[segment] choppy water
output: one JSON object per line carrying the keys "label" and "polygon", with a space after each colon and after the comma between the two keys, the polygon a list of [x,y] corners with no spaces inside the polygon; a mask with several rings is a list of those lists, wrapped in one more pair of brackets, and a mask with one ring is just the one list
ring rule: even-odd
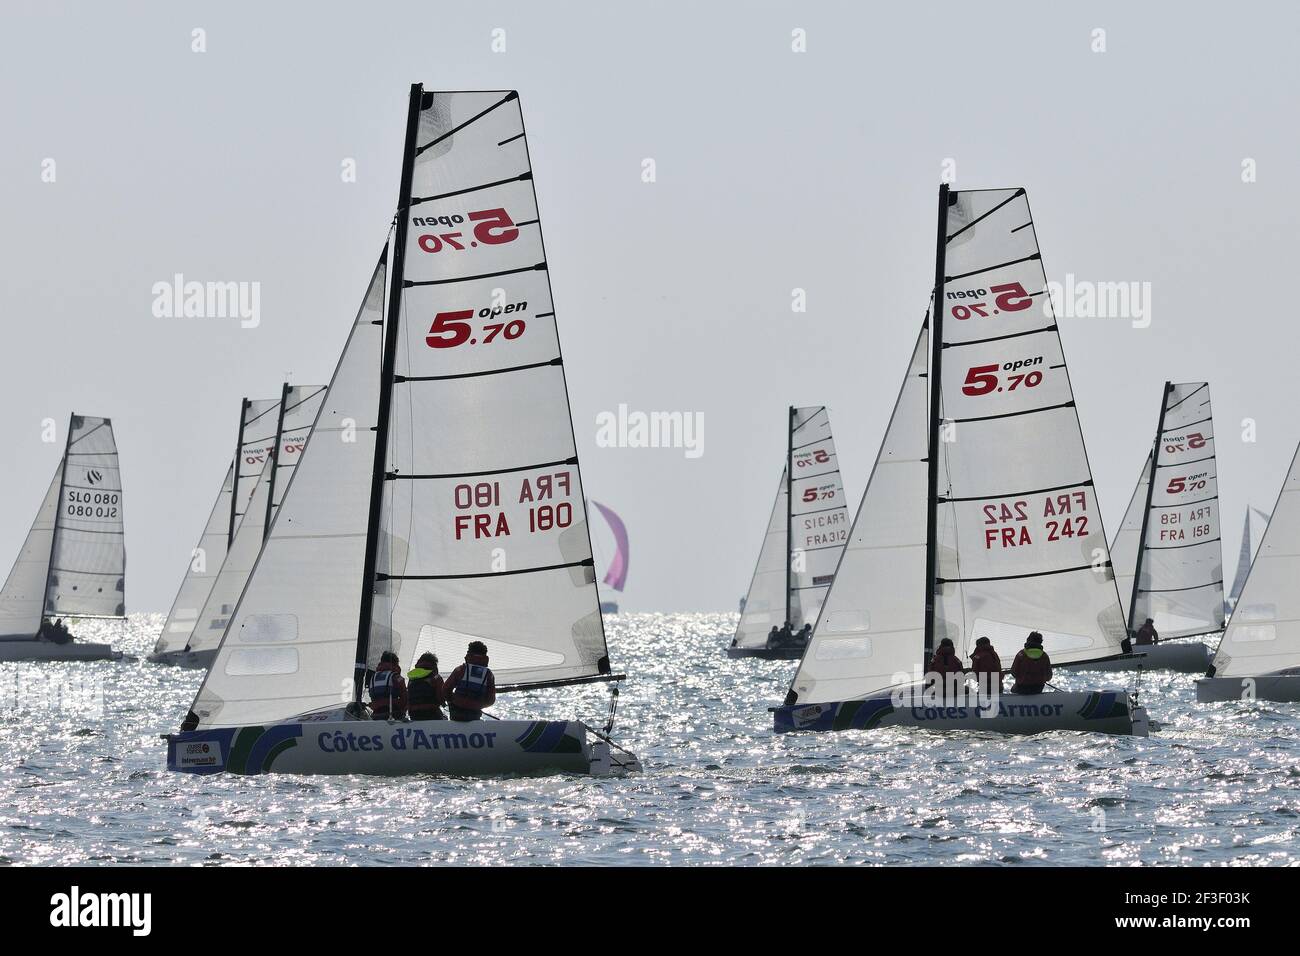
{"label": "choppy water", "polygon": [[[766,707],[785,695],[794,662],[730,661],[723,656],[735,615],[615,615],[608,623],[613,658],[631,677],[623,693],[616,737],[641,755],[647,771],[624,781],[574,778],[479,780],[196,776],[166,773],[161,734],[175,729],[199,685],[199,673],[144,663],[0,664],[0,863],[246,863],[359,864],[378,862],[718,864],[819,863],[1300,864],[1300,706],[1263,703],[1196,706],[1190,675],[1145,676],[1144,702],[1165,728],[1148,740],[1063,733],[1013,739],[981,734],[941,735],[910,729],[774,736]],[[607,708],[607,690],[595,685],[512,699],[496,709],[503,715],[581,717],[599,725]],[[106,639],[143,659],[162,624],[161,615],[139,615],[122,624],[80,627],[83,639]],[[1123,686],[1128,675],[1074,675],[1058,683]],[[41,689],[67,680],[65,706],[51,706]],[[87,690],[103,689],[103,714]]]}

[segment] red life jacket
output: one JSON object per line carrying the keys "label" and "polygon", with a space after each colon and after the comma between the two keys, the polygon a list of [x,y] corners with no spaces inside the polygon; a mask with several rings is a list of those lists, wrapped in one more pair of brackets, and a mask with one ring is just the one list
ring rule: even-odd
{"label": "red life jacket", "polygon": [[371,711],[374,718],[384,718],[391,717],[399,719],[406,716],[407,698],[406,684],[397,665],[385,661],[377,666],[370,688]]}
{"label": "red life jacket", "polygon": [[1045,651],[1039,648],[1025,648],[1018,652],[1013,662],[1012,673],[1017,683],[1030,687],[1040,688],[1051,679],[1052,673],[1050,659]]}
{"label": "red life jacket", "polygon": [[937,650],[929,663],[928,671],[941,674],[958,674],[963,673],[964,669],[961,662],[953,652],[945,650]]}
{"label": "red life jacket", "polygon": [[444,687],[444,691],[450,704],[458,709],[466,711],[480,711],[495,701],[495,685],[494,676],[488,665],[487,655],[468,654],[463,664],[459,665],[448,679]]}
{"label": "red life jacket", "polygon": [[1001,669],[1000,657],[991,646],[979,646],[972,653],[972,670],[976,673],[1000,673]]}

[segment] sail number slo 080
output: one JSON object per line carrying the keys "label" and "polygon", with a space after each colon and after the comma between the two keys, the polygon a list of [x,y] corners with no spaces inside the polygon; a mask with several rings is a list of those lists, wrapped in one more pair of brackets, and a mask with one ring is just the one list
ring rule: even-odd
{"label": "sail number slo 080", "polygon": [[119,494],[114,492],[89,492],[67,489],[67,497],[66,514],[71,517],[105,518],[109,519],[118,517]]}
{"label": "sail number slo 080", "polygon": [[[511,519],[501,507],[503,497],[501,480],[455,485],[453,492],[453,503],[458,513],[453,517],[455,540],[504,537],[512,534]],[[534,533],[569,527],[573,520],[573,506],[568,500],[550,503],[549,499],[568,498],[572,487],[570,472],[565,471],[522,479],[517,493],[504,495],[508,502],[513,496],[515,504],[526,505],[527,532]]]}

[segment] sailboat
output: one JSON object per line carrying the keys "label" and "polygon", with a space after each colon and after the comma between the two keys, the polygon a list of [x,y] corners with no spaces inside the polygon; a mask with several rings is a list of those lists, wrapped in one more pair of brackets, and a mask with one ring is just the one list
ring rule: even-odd
{"label": "sailboat", "polygon": [[521,109],[517,92],[429,92],[411,89],[394,235],[381,254],[299,462],[181,732],[168,736],[168,769],[199,773],[399,774],[616,773],[639,769],[639,762],[610,738],[613,710],[602,730],[571,720],[384,721],[368,719],[365,690],[382,653],[392,651],[408,667],[428,650],[449,672],[474,639],[486,643],[499,694],[623,679],[610,665],[598,597],[578,460]]}
{"label": "sailboat", "polygon": [[[1177,384],[1166,382],[1154,441],[1111,549],[1120,596],[1128,601],[1127,631],[1132,642],[1132,656],[1091,666],[1098,670],[1162,669],[1203,674],[1212,656],[1208,646],[1195,638],[1222,632],[1224,625],[1224,595],[1215,444],[1209,385],[1203,382]],[[1151,618],[1160,642],[1146,645],[1138,644],[1138,630]]]}
{"label": "sailboat", "polygon": [[0,593],[0,661],[120,659],[122,655],[107,644],[77,642],[61,623],[61,618],[125,619],[125,558],[122,491],[117,449],[110,419],[71,414],[64,451],[26,539]]}
{"label": "sailboat", "polygon": [[767,529],[733,640],[727,650],[727,656],[798,660],[807,641],[799,632],[815,623],[849,533],[850,522],[827,410],[824,406],[792,407],[788,408],[786,458]]}
{"label": "sailboat", "polygon": [[1300,702],[1300,599],[1295,584],[1300,575],[1300,448],[1295,455],[1220,644],[1206,676],[1195,683],[1198,702],[1260,699],[1281,702]]}
{"label": "sailboat", "polygon": [[995,686],[935,693],[923,675],[936,646],[947,637],[964,660],[982,636],[990,639],[1006,667],[1031,631],[1039,631],[1052,662],[1059,665],[1121,655],[1125,622],[1110,564],[1079,422],[1025,189],[951,191],[945,184],[939,192],[935,291],[849,538],[811,639],[783,706],[774,709],[775,731],[823,731],[897,725],[1019,733],[1065,730],[1147,735],[1147,715],[1124,690],[1005,692]]}
{"label": "sailboat", "polygon": [[[280,398],[269,400],[243,400],[235,456],[153,653],[150,662],[197,668],[211,665],[228,616],[243,588],[296,463],[302,453],[325,390],[323,386],[293,386],[285,382]],[[209,560],[216,564],[216,573],[207,573]]]}
{"label": "sailboat", "polygon": [[[614,591],[621,594],[625,587],[629,566],[630,555],[628,534],[625,523],[617,513],[593,499],[589,502],[603,518],[608,526],[613,539],[613,554],[609,561],[602,582]],[[600,608],[602,614],[618,613],[617,601],[601,599]]]}
{"label": "sailboat", "polygon": [[1262,527],[1266,527],[1272,515],[1253,506],[1248,505],[1246,510],[1236,572],[1225,606],[1225,613],[1230,614],[1239,599],[1249,572],[1251,564],[1259,544],[1259,539],[1254,530],[1251,518],[1253,512],[1262,522]]}

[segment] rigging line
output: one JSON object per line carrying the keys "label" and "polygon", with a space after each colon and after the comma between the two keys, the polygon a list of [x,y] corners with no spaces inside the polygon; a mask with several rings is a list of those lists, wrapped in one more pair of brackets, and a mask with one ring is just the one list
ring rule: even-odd
{"label": "rigging line", "polygon": [[[1212,422],[1212,416],[1208,417],[1181,425],[1176,428],[1167,428],[1163,434],[1178,431],[1208,422]],[[1211,438],[1206,440],[1211,440],[1213,436]]]}
{"label": "rigging line", "polygon": [[431,202],[492,188],[512,183],[526,181],[532,178],[532,171],[525,171],[519,175],[495,181],[462,188],[444,193],[421,197],[412,198],[410,205],[413,206],[424,203]]}
{"label": "rigging line", "polygon": [[1063,403],[1018,411],[986,416],[956,419],[947,419],[954,424],[997,420],[1074,407],[1076,402],[1071,400]]}
{"label": "rigging line", "polygon": [[1145,550],[1149,551],[1166,550],[1175,550],[1221,542],[1221,538],[1215,538],[1178,545],[1171,545],[1162,547],[1147,545]]}
{"label": "rigging line", "polygon": [[594,567],[594,559],[587,559],[581,561],[522,569],[492,572],[434,575],[389,575],[381,573],[376,575],[377,580],[455,580],[497,577],[538,573],[581,567]]}
{"label": "rigging line", "polygon": [[1025,491],[1021,491],[1004,494],[988,494],[964,497],[951,497],[939,496],[937,500],[940,503],[952,503],[991,500],[1015,497],[1029,496],[1043,494],[1075,488],[1092,487],[1094,483],[1091,477],[1085,481],[1072,483],[1053,487]]}
{"label": "rigging line", "polygon": [[1172,508],[1189,507],[1206,502],[1218,500],[1217,494],[1212,496],[1195,501],[1178,504],[1156,505],[1151,505],[1152,509],[1159,508]]}
{"label": "rigging line", "polygon": [[1194,590],[1204,589],[1209,587],[1222,586],[1224,580],[1220,579],[1219,580],[1200,585],[1173,589],[1138,589],[1140,593],[1173,593]]}
{"label": "rigging line", "polygon": [[558,357],[550,360],[503,368],[435,376],[411,376],[397,375],[393,378],[394,383],[444,381],[486,376],[562,365],[562,359]]}
{"label": "rigging line", "polygon": [[403,289],[409,288],[456,283],[517,274],[533,271],[547,271],[547,265],[544,261],[535,265],[483,274],[430,280],[415,280],[403,279]]}
{"label": "rigging line", "polygon": [[1100,565],[1088,564],[1081,566],[1048,571],[1034,572],[1016,575],[1010,575],[970,578],[943,578],[937,579],[942,583],[971,583],[1015,580],[1095,570],[1099,567],[1111,567],[1111,562],[1107,561]]}
{"label": "rigging line", "polygon": [[1197,388],[1173,405],[1168,407],[1166,411],[1172,411],[1177,408],[1182,404],[1190,399],[1204,389],[1208,388],[1208,383],[1201,383]]}
{"label": "rigging line", "polygon": [[512,91],[506,94],[504,98],[488,107],[456,126],[436,137],[428,143],[422,146],[417,146],[415,153],[417,157],[427,150],[462,130],[506,103],[517,99],[517,91]]}
{"label": "rigging line", "polygon": [[1048,332],[1059,331],[1058,326],[1054,321],[1051,325],[1035,329],[974,340],[953,342],[946,342],[941,345],[944,349],[989,343]]}
{"label": "rigging line", "polygon": [[1022,263],[1040,260],[1042,255],[1037,252],[1021,258],[1000,263],[961,274],[945,277],[945,284],[961,279],[1005,268]]}
{"label": "rigging line", "polygon": [[515,473],[565,465],[577,465],[577,455],[570,458],[525,466],[506,468],[493,468],[462,473],[432,474],[402,474],[394,472],[388,472],[385,476],[387,480],[427,480],[469,478],[483,475]]}
{"label": "rigging line", "polygon": [[1182,467],[1207,461],[1214,461],[1214,456],[1213,455],[1203,458],[1189,461],[1177,462],[1171,462],[1163,464],[1156,462],[1156,468]]}
{"label": "rigging line", "polygon": [[999,203],[964,226],[945,238],[945,244],[950,243],[958,236],[983,220],[989,217],[1020,196],[1024,194],[1024,188],[1018,188],[1011,196]]}

